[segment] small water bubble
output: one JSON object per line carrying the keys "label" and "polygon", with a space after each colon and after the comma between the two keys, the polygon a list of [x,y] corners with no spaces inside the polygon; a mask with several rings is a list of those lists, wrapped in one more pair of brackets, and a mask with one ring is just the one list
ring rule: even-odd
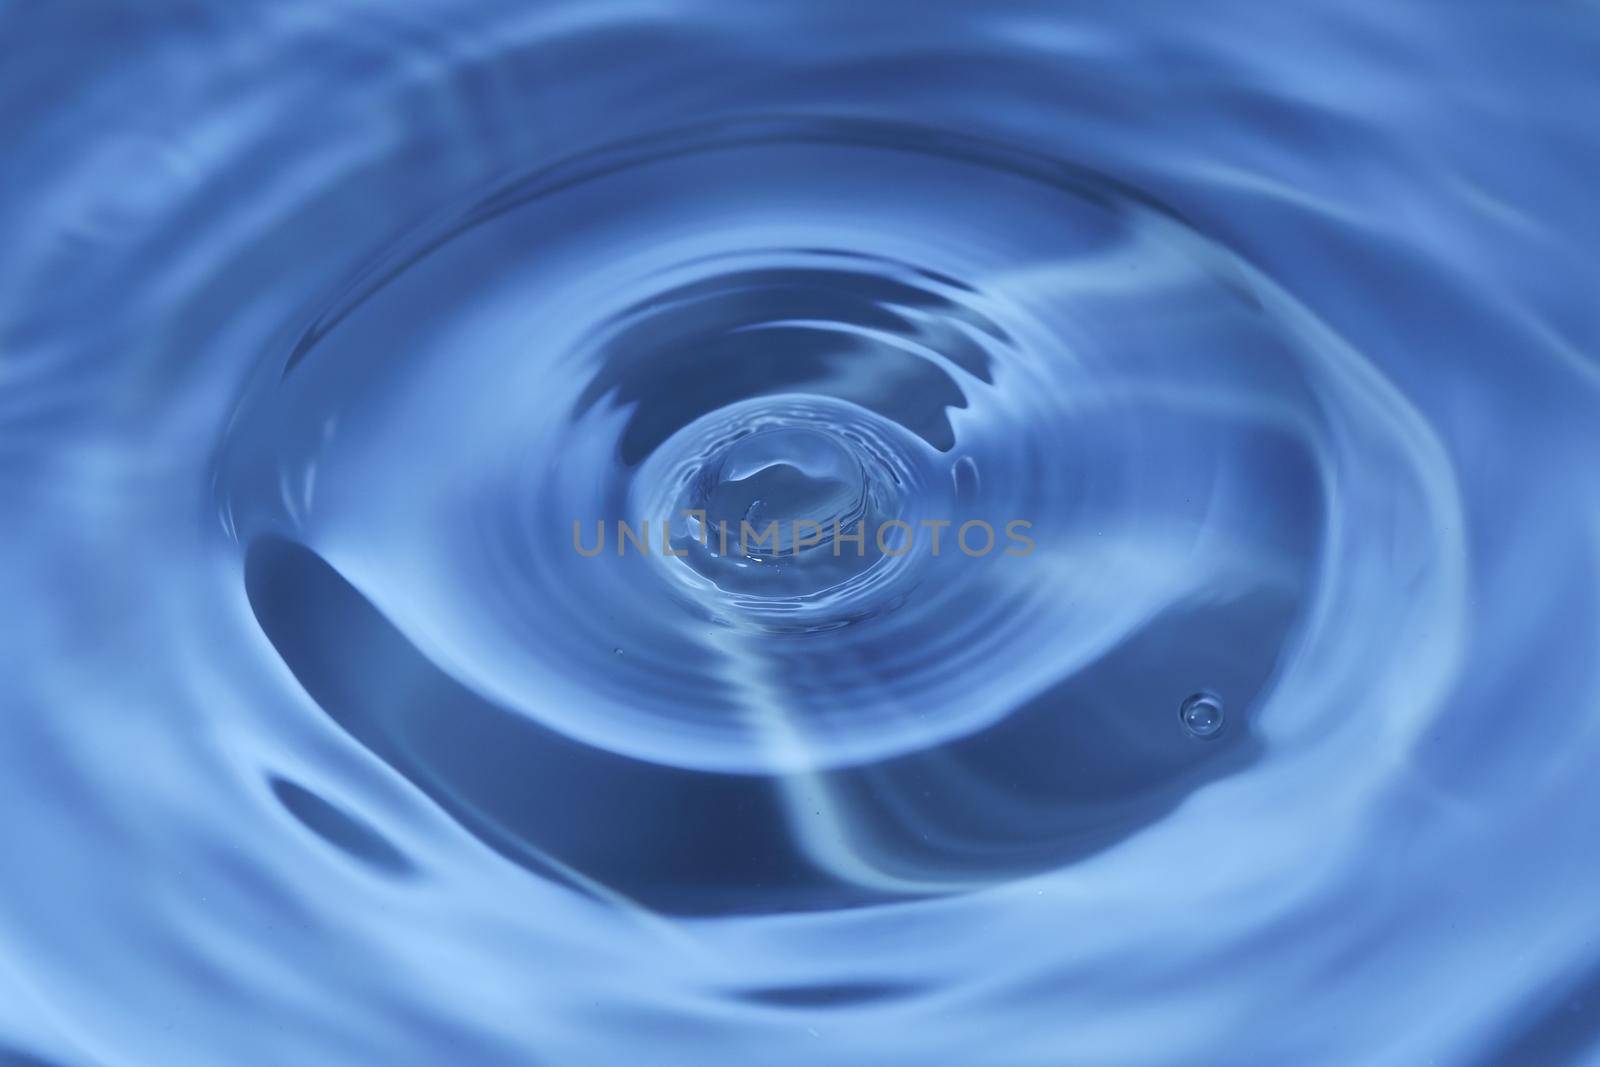
{"label": "small water bubble", "polygon": [[1207,739],[1216,737],[1222,730],[1224,723],[1224,710],[1220,697],[1206,692],[1197,692],[1185,699],[1180,707],[1180,719],[1187,731],[1196,738]]}

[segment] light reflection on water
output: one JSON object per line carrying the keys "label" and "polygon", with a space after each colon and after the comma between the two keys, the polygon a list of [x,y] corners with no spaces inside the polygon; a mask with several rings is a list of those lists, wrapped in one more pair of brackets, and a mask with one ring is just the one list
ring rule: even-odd
{"label": "light reflection on water", "polygon": [[[1593,821],[1599,574],[1595,269],[1599,23],[1578,6],[1351,11],[1346,5],[1064,12],[1059,5],[733,5],[729,4],[190,5],[178,11],[17,5],[1,11],[0,121],[9,160],[0,195],[0,461],[7,872],[0,907],[0,1062],[76,1065],[461,1063],[1550,1064],[1597,1055]],[[1032,552],[837,551],[831,533],[801,551],[724,553],[680,517],[689,508],[715,519],[926,524],[1028,521]],[[574,552],[572,523],[670,518],[678,556]]]}

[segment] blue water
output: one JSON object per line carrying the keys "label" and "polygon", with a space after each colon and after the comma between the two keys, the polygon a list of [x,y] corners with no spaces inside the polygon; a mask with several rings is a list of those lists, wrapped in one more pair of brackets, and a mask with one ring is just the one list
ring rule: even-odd
{"label": "blue water", "polygon": [[[1600,1063],[1600,210],[1600,9],[1585,3],[1194,5],[609,2],[48,4],[0,3],[0,797],[0,1063],[52,1067],[407,1065],[1524,1065]],[[768,545],[718,545],[716,526],[781,524]],[[619,556],[617,520],[649,528]]]}

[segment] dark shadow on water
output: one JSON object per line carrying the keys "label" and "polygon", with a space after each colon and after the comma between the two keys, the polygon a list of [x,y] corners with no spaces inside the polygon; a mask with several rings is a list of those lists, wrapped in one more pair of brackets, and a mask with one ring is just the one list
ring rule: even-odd
{"label": "dark shadow on water", "polygon": [[247,591],[262,628],[306,690],[340,726],[395,768],[492,849],[545,877],[568,881],[547,856],[656,909],[687,912],[800,898],[820,907],[848,903],[853,891],[812,870],[783,837],[783,814],[770,783],[759,777],[706,774],[628,759],[581,744],[480,698],[432,664],[374,606],[314,552],[285,540],[267,539],[253,544],[247,562]]}
{"label": "dark shadow on water", "polygon": [[66,1065],[50,1060],[43,1059],[32,1055],[17,1051],[0,1048],[0,1067],[66,1067]]}
{"label": "dark shadow on water", "polygon": [[[286,540],[267,537],[251,545],[246,566],[247,595],[263,630],[304,688],[341,728],[391,765],[489,847],[534,873],[580,888],[586,878],[663,913],[697,914],[825,909],[881,902],[894,894],[842,881],[811,863],[793,838],[777,779],[662,766],[592,748],[481,698],[431,663],[357,590],[315,552]],[[1243,716],[1251,695],[1269,677],[1276,648],[1252,658],[1239,647],[1260,647],[1264,625],[1279,640],[1271,604],[1172,617],[989,730],[938,749],[826,775],[826,784],[849,814],[848,835],[857,852],[910,886],[954,880],[973,887],[1065,864],[1125,837],[1165,813],[1198,785],[1246,765],[1260,753]],[[1186,737],[1175,716],[1180,694],[1145,669],[1152,662],[1227,689],[1234,703],[1226,735],[1208,743]],[[384,837],[286,782],[278,795],[313,831],[371,863],[400,857]],[[1251,620],[1249,633],[1226,625],[1229,617]]]}
{"label": "dark shadow on water", "polygon": [[602,348],[602,365],[580,400],[583,409],[608,396],[631,412],[620,446],[623,462],[637,465],[676,430],[709,412],[750,397],[791,391],[830,396],[860,404],[898,423],[944,452],[955,444],[947,409],[967,407],[966,397],[951,375],[932,361],[860,333],[776,323],[848,323],[859,330],[901,338],[939,351],[952,362],[984,382],[992,377],[991,357],[960,325],[1001,342],[1005,336],[998,325],[936,293],[860,271],[810,268],[736,271],[659,295]]}
{"label": "dark shadow on water", "polygon": [[897,984],[852,983],[778,987],[747,990],[739,994],[745,1001],[776,1007],[815,1008],[844,1008],[903,997],[917,992],[915,987]]}
{"label": "dark shadow on water", "polygon": [[288,812],[319,837],[356,859],[382,872],[394,875],[407,875],[413,873],[414,867],[401,852],[383,836],[363,821],[348,813],[306,788],[283,778],[272,778],[271,785],[274,794]]}
{"label": "dark shadow on water", "polygon": [[1600,962],[1566,985],[1540,990],[1537,998],[1539,1005],[1479,1060],[1474,1061],[1476,1067],[1575,1067],[1579,1064],[1594,1062],[1593,1057],[1600,1049]]}

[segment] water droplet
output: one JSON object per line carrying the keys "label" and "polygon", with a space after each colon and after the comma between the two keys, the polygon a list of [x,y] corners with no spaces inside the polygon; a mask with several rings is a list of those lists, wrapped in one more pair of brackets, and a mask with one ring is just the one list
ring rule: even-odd
{"label": "water droplet", "polygon": [[1192,736],[1203,739],[1211,739],[1220,734],[1224,724],[1224,714],[1222,700],[1212,693],[1197,692],[1185,699],[1180,707],[1180,719],[1186,729]]}

